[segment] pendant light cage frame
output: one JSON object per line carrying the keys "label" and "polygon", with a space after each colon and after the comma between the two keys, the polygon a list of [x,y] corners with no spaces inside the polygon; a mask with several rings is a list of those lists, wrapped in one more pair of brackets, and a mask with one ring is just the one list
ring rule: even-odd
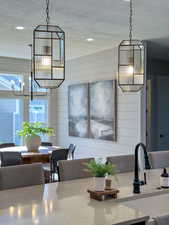
{"label": "pendant light cage frame", "polygon": [[144,77],[145,71],[145,64],[144,60],[145,56],[145,49],[144,42],[143,42],[139,40],[123,40],[120,44],[118,48],[118,83],[123,92],[136,92],[140,90],[141,90],[144,85],[145,81],[145,75]]}
{"label": "pendant light cage frame", "polygon": [[39,25],[34,29],[33,34],[33,71],[34,79],[38,85],[39,87],[48,89],[57,88],[64,82],[65,78],[65,33],[59,26],[51,25],[47,25]]}
{"label": "pendant light cage frame", "polygon": [[123,40],[118,47],[118,84],[120,88],[121,88],[123,92],[136,92],[140,90],[141,90],[144,85],[145,81],[145,46],[143,41],[137,40],[132,39],[132,34],[133,26],[132,22],[133,18],[133,0],[130,0],[130,5],[129,26],[129,40]]}

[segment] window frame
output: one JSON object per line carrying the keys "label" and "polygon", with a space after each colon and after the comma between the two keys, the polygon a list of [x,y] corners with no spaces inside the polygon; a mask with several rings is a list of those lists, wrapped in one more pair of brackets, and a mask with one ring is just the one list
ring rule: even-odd
{"label": "window frame", "polygon": [[[23,116],[22,114],[23,121],[29,121],[29,105],[30,97],[28,96],[16,96],[14,95],[12,90],[0,90],[0,99],[18,99],[23,101],[22,104],[23,109],[22,110]],[[7,72],[9,71],[4,72],[0,71],[0,74],[9,75],[7,74],[13,75],[11,74],[15,75],[22,76],[22,79],[25,84],[25,89],[27,93],[30,92],[29,89],[29,79],[30,75],[29,73],[19,72]],[[47,119],[46,123],[48,127],[49,125],[49,113],[50,115],[49,108],[49,104],[50,106],[49,99],[49,95],[45,96],[36,96],[35,99],[47,100]],[[34,94],[44,94],[44,92],[40,92],[38,91]]]}

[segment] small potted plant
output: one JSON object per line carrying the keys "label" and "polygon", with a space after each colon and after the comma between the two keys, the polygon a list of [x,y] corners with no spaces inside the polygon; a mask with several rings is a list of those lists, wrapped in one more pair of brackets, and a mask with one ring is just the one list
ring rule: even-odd
{"label": "small potted plant", "polygon": [[100,158],[98,161],[92,160],[88,163],[85,164],[87,168],[87,172],[88,170],[95,178],[95,191],[103,191],[105,188],[105,179],[106,175],[113,175],[115,174],[115,170],[116,166],[112,164],[108,164],[102,163],[102,161]]}
{"label": "small potted plant", "polygon": [[31,123],[27,122],[23,122],[23,128],[19,131],[16,133],[20,136],[24,138],[25,143],[28,150],[29,151],[33,152],[37,152],[41,144],[41,139],[39,135],[41,134],[51,136],[54,134],[54,129],[49,127],[45,127],[41,125],[43,124],[39,122]]}

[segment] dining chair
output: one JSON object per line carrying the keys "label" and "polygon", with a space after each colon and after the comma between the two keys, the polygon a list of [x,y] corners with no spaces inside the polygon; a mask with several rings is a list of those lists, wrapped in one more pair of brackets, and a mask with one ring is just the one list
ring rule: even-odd
{"label": "dining chair", "polygon": [[46,146],[51,146],[54,145],[50,142],[41,142],[41,146],[45,146],[48,147]]}
{"label": "dining chair", "polygon": [[0,190],[10,189],[15,188],[30,186],[44,184],[44,175],[42,165],[41,163],[36,163],[32,164],[28,164],[13,166],[5,167],[1,167],[0,170]]}
{"label": "dining chair", "polygon": [[87,171],[87,169],[85,163],[89,163],[92,160],[94,160],[94,158],[87,158],[83,159],[67,160],[62,160],[58,162],[58,173],[59,181],[65,181],[70,180],[83,178],[92,177],[91,173]]}
{"label": "dining chair", "polygon": [[4,152],[0,152],[1,167],[11,166],[18,165],[22,164],[22,157],[20,152],[16,152],[2,151]]}
{"label": "dining chair", "polygon": [[74,154],[76,147],[76,145],[74,144],[70,144],[68,150],[69,148],[69,158],[74,159]]}
{"label": "dining chair", "polygon": [[52,182],[56,180],[55,177],[56,174],[58,174],[58,161],[61,160],[67,160],[69,151],[68,149],[59,149],[61,150],[56,150],[52,151],[50,159],[50,161],[49,165],[47,165],[45,164],[43,168],[44,168],[45,174],[49,173],[50,174],[49,177],[50,175],[49,181],[53,181]]}
{"label": "dining chair", "polygon": [[115,156],[107,157],[107,163],[113,164],[116,165],[116,172],[119,173],[131,172],[134,171],[135,160],[134,159],[134,155],[121,155],[119,156]]}
{"label": "dining chair", "polygon": [[164,168],[169,167],[169,151],[153,151],[155,152],[150,152],[149,155],[150,161],[153,169],[162,168]]}
{"label": "dining chair", "polygon": [[2,143],[1,145],[0,143],[0,148],[4,148],[13,147],[16,145],[13,143]]}

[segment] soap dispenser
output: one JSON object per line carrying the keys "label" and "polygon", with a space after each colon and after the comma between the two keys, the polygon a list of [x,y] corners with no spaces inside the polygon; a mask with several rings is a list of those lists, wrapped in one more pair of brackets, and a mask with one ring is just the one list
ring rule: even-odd
{"label": "soap dispenser", "polygon": [[169,188],[169,174],[167,172],[166,168],[164,168],[163,171],[162,175],[161,173],[160,182],[160,186],[163,188]]}

